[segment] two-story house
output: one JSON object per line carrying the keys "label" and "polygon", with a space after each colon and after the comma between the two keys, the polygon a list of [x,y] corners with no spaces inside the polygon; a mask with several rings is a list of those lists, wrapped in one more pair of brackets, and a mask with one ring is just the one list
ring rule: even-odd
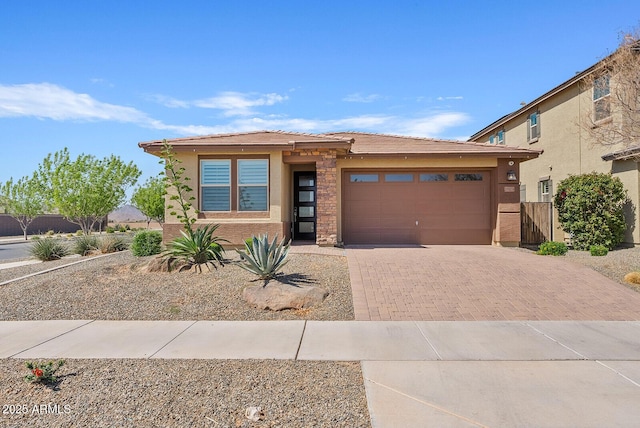
{"label": "two-story house", "polygon": [[[469,141],[499,145],[515,146],[544,151],[539,157],[522,164],[520,171],[520,202],[552,202],[556,184],[570,175],[593,172],[611,173],[622,181],[630,199],[625,210],[627,229],[624,241],[628,245],[640,243],[640,230],[637,210],[640,202],[640,175],[638,163],[640,159],[640,142],[633,130],[625,137],[622,122],[632,121],[636,127],[640,120],[640,110],[619,106],[624,83],[618,74],[608,73],[611,55],[530,102],[523,104],[521,108],[495,121],[470,137]],[[554,221],[551,239],[562,242],[566,237],[558,222]],[[623,132],[598,132],[609,129]],[[633,88],[633,92],[637,102],[637,89]]]}

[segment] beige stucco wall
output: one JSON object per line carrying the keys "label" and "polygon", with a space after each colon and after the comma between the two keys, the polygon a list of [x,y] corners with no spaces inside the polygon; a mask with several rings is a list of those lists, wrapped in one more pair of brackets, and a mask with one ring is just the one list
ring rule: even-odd
{"label": "beige stucco wall", "polygon": [[[575,83],[564,90],[508,121],[504,126],[506,144],[544,151],[540,157],[522,163],[520,167],[520,184],[526,186],[526,201],[538,202],[538,183],[542,177],[549,177],[552,181],[552,190],[554,194],[558,183],[570,175],[593,172],[612,173],[621,180],[628,192],[632,205],[627,211],[629,217],[633,212],[633,207],[637,207],[639,202],[638,165],[634,162],[619,162],[603,161],[601,156],[622,148],[618,146],[604,146],[595,142],[587,131],[580,125],[580,121],[592,112],[592,92],[590,88],[581,89],[579,84]],[[531,143],[527,141],[527,120],[530,113],[536,111],[536,107],[539,113],[540,136],[536,142]],[[640,243],[640,229],[636,214],[635,219],[628,220],[629,228],[625,241],[629,243]],[[563,241],[566,236],[559,226],[556,213],[554,223],[554,240]],[[488,142],[491,131],[475,140],[481,142]]]}

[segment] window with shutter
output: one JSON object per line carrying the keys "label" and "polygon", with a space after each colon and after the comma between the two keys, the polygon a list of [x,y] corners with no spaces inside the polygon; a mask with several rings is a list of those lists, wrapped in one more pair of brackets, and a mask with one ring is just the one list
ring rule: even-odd
{"label": "window with shutter", "polygon": [[200,205],[202,211],[231,211],[231,160],[203,160],[201,163],[201,201]]}
{"label": "window with shutter", "polygon": [[267,211],[268,203],[268,161],[265,159],[257,160],[238,160],[238,211]]}

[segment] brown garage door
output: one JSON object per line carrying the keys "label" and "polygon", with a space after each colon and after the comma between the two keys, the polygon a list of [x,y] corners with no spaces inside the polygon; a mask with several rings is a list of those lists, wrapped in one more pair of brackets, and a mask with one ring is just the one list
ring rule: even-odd
{"label": "brown garage door", "polygon": [[486,171],[449,171],[443,172],[409,171],[380,172],[368,171],[346,171],[343,175],[343,239],[346,244],[491,244],[490,172]]}

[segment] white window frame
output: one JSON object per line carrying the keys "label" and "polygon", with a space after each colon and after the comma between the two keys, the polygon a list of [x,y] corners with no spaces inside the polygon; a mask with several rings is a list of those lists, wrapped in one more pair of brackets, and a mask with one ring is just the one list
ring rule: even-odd
{"label": "white window frame", "polygon": [[[610,75],[604,75],[594,80],[593,95],[593,118],[596,123],[609,119],[611,116],[610,79]],[[606,115],[599,117],[598,110],[598,105],[606,105]]]}
{"label": "white window frame", "polygon": [[[538,111],[530,113],[527,120],[527,139],[529,143],[533,143],[537,142],[540,136],[540,115]],[[534,122],[533,118],[535,118],[535,124],[532,123]]]}
{"label": "white window frame", "polygon": [[496,134],[497,144],[502,145],[506,144],[505,143],[505,131],[503,130],[499,130]]}
{"label": "white window frame", "polygon": [[[236,161],[237,171],[237,181],[236,185],[237,199],[237,211],[248,212],[263,212],[269,210],[269,159],[261,159],[239,159]],[[266,206],[264,210],[253,210],[241,209],[241,187],[264,187],[266,191]],[[241,184],[240,181],[241,181],[240,164],[247,161],[252,162],[258,161],[265,162],[266,166],[266,175],[264,183],[249,183]]]}
{"label": "white window frame", "polygon": [[[200,188],[199,194],[200,198],[199,206],[201,211],[214,212],[230,212],[232,209],[232,200],[231,196],[232,186],[231,178],[232,174],[232,161],[229,159],[202,159],[200,162],[200,171],[201,171],[199,184]],[[215,188],[213,187],[222,188],[228,188],[229,194],[229,210],[205,210],[203,205],[204,201],[203,194],[205,188]],[[204,175],[203,171],[206,164],[227,164],[229,172],[227,184],[207,184],[203,183]]]}

